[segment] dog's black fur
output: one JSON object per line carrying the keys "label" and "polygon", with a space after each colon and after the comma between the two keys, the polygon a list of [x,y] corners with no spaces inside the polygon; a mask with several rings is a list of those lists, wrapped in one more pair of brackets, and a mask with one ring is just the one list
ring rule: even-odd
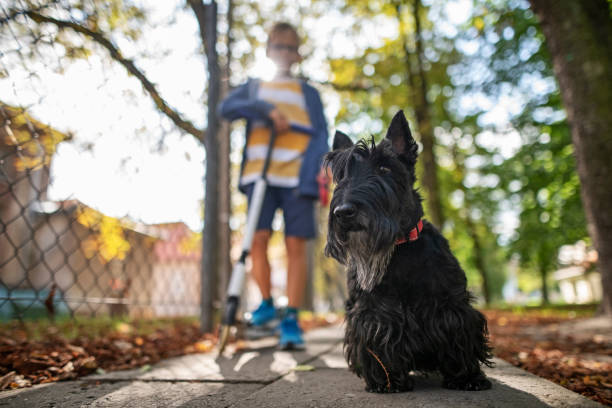
{"label": "dog's black fur", "polygon": [[421,199],[414,187],[417,148],[404,115],[400,110],[393,118],[385,139],[377,145],[361,141],[354,145],[346,135],[337,131],[332,151],[326,155],[324,165],[331,167],[336,186],[331,203],[326,253],[347,266],[349,299],[346,304],[346,329],[344,343],[345,353],[350,369],[365,380],[366,390],[376,392],[397,392],[413,390],[412,371],[426,372],[439,371],[443,377],[443,387],[464,390],[483,390],[492,387],[481,370],[481,364],[490,365],[491,350],[488,344],[487,324],[483,315],[471,306],[472,295],[467,291],[465,273],[452,253],[445,238],[426,220],[417,240],[396,245],[396,240],[409,234],[423,215]]}

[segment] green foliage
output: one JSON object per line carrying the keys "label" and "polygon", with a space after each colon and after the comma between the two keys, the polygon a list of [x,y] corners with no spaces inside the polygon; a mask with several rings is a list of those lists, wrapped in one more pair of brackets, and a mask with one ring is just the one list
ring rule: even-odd
{"label": "green foliage", "polygon": [[[438,160],[443,209],[447,222],[444,231],[467,273],[470,286],[475,288],[481,285],[483,269],[489,279],[488,285],[494,297],[500,293],[504,280],[504,266],[511,255],[519,254],[523,273],[547,274],[555,269],[559,247],[587,237],[570,135],[546,48],[534,14],[526,1],[506,1],[474,0],[471,18],[455,31],[442,32],[436,28],[448,23],[443,16],[444,4],[436,1],[428,2],[422,13],[424,52],[422,61],[429,87],[427,96],[431,107],[433,125],[436,130]],[[405,7],[399,16],[398,36],[385,38],[380,46],[365,48],[354,57],[330,59],[331,80],[340,88],[341,107],[335,122],[357,124],[356,129],[382,137],[383,124],[388,122],[397,109],[402,108],[411,116],[411,90],[406,71],[405,49],[415,50],[411,42],[414,17]],[[362,21],[383,14],[390,20],[397,18],[394,7],[378,3],[356,1],[343,9],[355,14],[355,27]],[[517,214],[519,221],[518,228],[510,237],[504,225],[504,213]],[[500,138],[513,138],[520,137],[516,150],[509,149]],[[496,105],[507,105],[506,119],[494,116]],[[486,143],[486,138],[494,138],[493,143]],[[521,282],[538,280],[522,278]]]}
{"label": "green foliage", "polygon": [[586,224],[581,204],[578,175],[576,171],[568,125],[564,121],[550,125],[541,125],[538,129],[541,133],[538,139],[522,146],[513,158],[500,165],[496,169],[511,200],[519,201],[521,209],[519,217],[520,223],[511,246],[512,250],[520,255],[523,264],[534,264],[540,268],[549,270],[555,265],[558,248],[562,245],[571,244],[587,236]]}
{"label": "green foliage", "polygon": [[[525,2],[500,2],[476,1],[475,6],[479,13],[473,17],[472,24],[479,29],[475,40],[482,44],[481,53],[490,54],[489,69],[479,82],[470,84],[469,89],[481,88],[489,97],[498,100],[513,93],[522,95],[520,110],[511,118],[512,128],[507,131],[506,136],[516,130],[520,134],[521,144],[517,151],[501,163],[494,164],[494,157],[501,157],[500,149],[489,149],[487,163],[483,170],[499,177],[499,191],[503,193],[503,200],[510,204],[519,217],[519,225],[508,245],[508,254],[518,254],[524,271],[533,271],[545,275],[556,267],[558,251],[561,245],[572,244],[587,237],[586,224],[580,198],[580,187],[572,148],[570,131],[561,105],[559,92],[552,72],[550,58],[543,43],[543,38],[534,15]],[[475,114],[482,120],[487,111],[481,111]]]}

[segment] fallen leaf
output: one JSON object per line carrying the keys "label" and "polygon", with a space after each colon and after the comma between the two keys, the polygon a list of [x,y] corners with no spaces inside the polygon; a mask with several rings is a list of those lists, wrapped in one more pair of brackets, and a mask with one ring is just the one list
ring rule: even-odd
{"label": "fallen leaf", "polygon": [[117,324],[116,329],[119,333],[126,334],[128,334],[132,332],[133,331],[133,327],[130,324],[122,322]]}
{"label": "fallen leaf", "polygon": [[10,338],[2,336],[1,338],[0,336],[0,344],[4,344],[10,346],[16,346],[17,344],[18,343],[14,340]]}
{"label": "fallen leaf", "polygon": [[133,345],[130,343],[126,341],[122,340],[115,340],[112,344],[122,352],[127,352],[133,348]]}
{"label": "fallen leaf", "polygon": [[315,367],[311,365],[297,365],[291,370],[296,371],[311,371],[315,370]]}
{"label": "fallen leaf", "polygon": [[1,377],[0,378],[0,390],[2,390],[8,387],[13,381],[16,376],[16,371],[12,371]]}
{"label": "fallen leaf", "polygon": [[194,344],[194,346],[197,352],[205,353],[210,351],[213,347],[214,345],[212,341],[208,340],[204,340],[198,342]]}
{"label": "fallen leaf", "polygon": [[91,356],[86,358],[81,361],[81,367],[92,370],[96,369],[98,366],[95,357]]}
{"label": "fallen leaf", "polygon": [[86,354],[85,349],[81,347],[70,344],[68,344],[67,347],[70,350],[74,353],[79,354]]}
{"label": "fallen leaf", "polygon": [[28,387],[32,385],[31,381],[27,380],[23,375],[16,375],[13,380],[13,382],[11,382],[9,386],[13,389],[17,388]]}

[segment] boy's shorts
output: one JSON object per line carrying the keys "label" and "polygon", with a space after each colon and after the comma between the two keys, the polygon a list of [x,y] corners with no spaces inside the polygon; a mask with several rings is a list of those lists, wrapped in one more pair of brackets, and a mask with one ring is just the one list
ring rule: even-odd
{"label": "boy's shorts", "polygon": [[[290,236],[306,238],[315,238],[314,200],[303,196],[299,196],[297,188],[285,188],[281,187],[267,186],[259,220],[257,226],[257,230],[271,230],[273,218],[275,213],[278,208],[282,208],[285,226],[285,236]],[[253,191],[255,182],[244,186],[250,208]]]}

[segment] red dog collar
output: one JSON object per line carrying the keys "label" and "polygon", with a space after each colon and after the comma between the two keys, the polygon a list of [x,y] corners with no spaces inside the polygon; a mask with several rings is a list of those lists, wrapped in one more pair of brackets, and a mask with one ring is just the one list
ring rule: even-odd
{"label": "red dog collar", "polygon": [[417,240],[423,228],[423,224],[422,220],[419,220],[415,228],[412,229],[409,234],[408,238],[404,237],[401,238],[396,240],[395,244],[398,245],[402,244],[406,242],[411,242]]}

